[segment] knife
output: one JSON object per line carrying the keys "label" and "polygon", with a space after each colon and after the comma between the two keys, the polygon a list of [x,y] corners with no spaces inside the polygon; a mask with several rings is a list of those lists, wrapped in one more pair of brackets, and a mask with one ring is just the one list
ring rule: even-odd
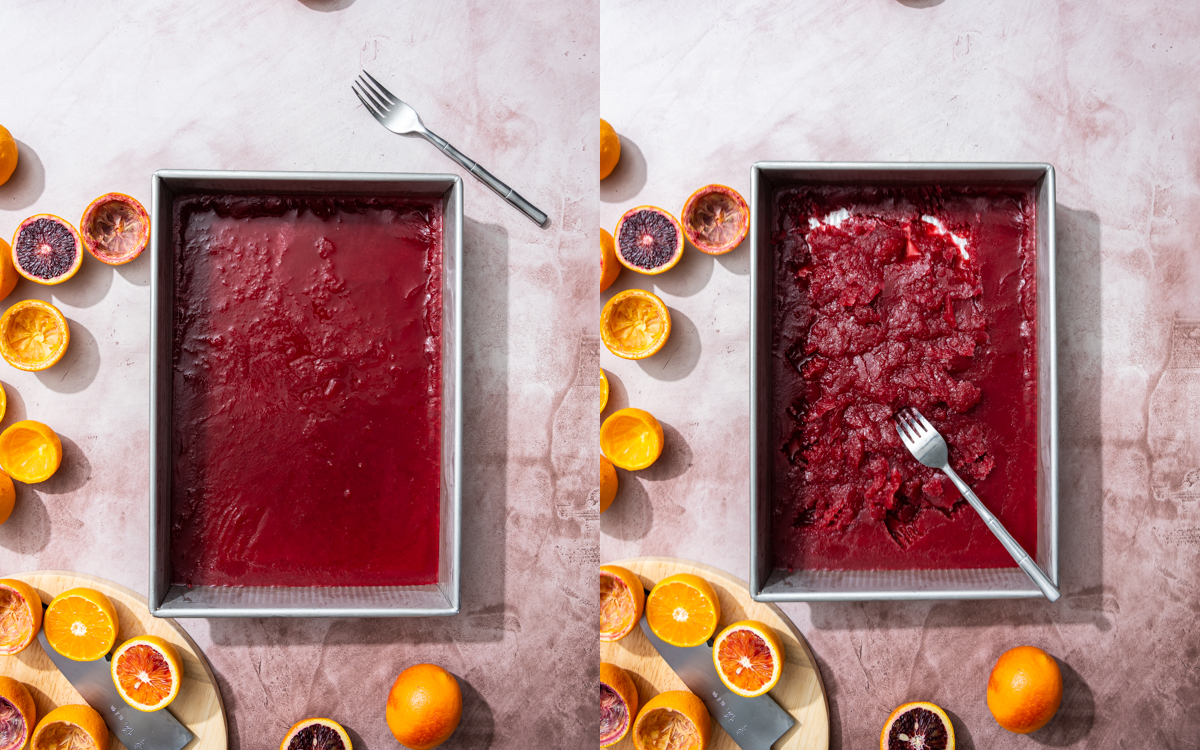
{"label": "knife", "polygon": [[60,654],[50,646],[43,630],[38,637],[44,651],[59,670],[92,708],[100,713],[112,734],[129,750],[180,750],[193,739],[193,734],[165,709],[152,712],[143,712],[129,706],[118,693],[112,677],[110,662],[107,655],[96,660],[87,662],[71,660]]}
{"label": "knife", "polygon": [[766,750],[796,723],[795,718],[783,709],[768,695],[751,698],[739,696],[728,689],[721,681],[714,666],[711,646],[707,643],[688,648],[673,646],[660,639],[651,630],[644,616],[640,625],[651,644],[691,691],[702,699],[711,714],[742,750]]}

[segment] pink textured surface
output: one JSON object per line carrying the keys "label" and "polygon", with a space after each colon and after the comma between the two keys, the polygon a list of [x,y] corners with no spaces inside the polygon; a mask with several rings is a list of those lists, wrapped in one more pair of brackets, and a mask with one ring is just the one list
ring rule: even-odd
{"label": "pink textured surface", "polygon": [[[382,719],[386,692],[401,669],[418,662],[440,663],[464,682],[464,721],[446,748],[582,747],[596,734],[595,543],[596,268],[577,248],[594,244],[598,18],[594,4],[548,2],[403,5],[367,0],[279,0],[251,5],[107,7],[79,1],[71,7],[8,3],[0,20],[9,38],[0,48],[0,119],[19,142],[21,161],[11,182],[0,187],[0,236],[9,237],[22,217],[48,211],[76,221],[91,198],[114,189],[150,204],[150,174],[158,168],[464,172],[426,143],[389,134],[364,111],[349,86],[362,66],[415,106],[429,125],[552,216],[550,228],[541,230],[473,179],[465,178],[464,505],[462,613],[456,617],[415,620],[184,620],[218,674],[236,748],[275,748],[291,722],[315,714],[345,722],[358,748],[397,748]],[[63,362],[42,374],[24,374],[0,363],[9,406],[3,425],[27,417],[47,422],[63,436],[65,463],[46,484],[19,488],[16,511],[0,529],[0,573],[51,567],[100,575],[145,593],[147,582],[149,255],[115,270],[88,259],[76,279],[53,288],[22,281],[5,304],[35,295],[59,305],[70,322],[73,342]]]}
{"label": "pink textured surface", "polygon": [[[831,704],[833,748],[871,748],[890,709],[907,700],[932,699],[953,713],[960,748],[1193,746],[1200,727],[1197,617],[1200,613],[1200,503],[1196,500],[1200,441],[1193,437],[1200,413],[1200,348],[1183,330],[1172,361],[1173,319],[1200,318],[1200,267],[1193,247],[1200,228],[1200,106],[1193,89],[1200,72],[1200,8],[1191,3],[970,3],[953,0],[863,0],[841,3],[746,2],[697,13],[693,4],[603,0],[601,11],[601,113],[624,138],[622,163],[601,188],[601,226],[612,227],[624,209],[647,202],[677,212],[694,188],[721,181],[748,195],[750,165],[757,160],[1018,160],[1051,162],[1058,174],[1061,557],[1062,600],[1021,602],[784,605],[818,656]],[[635,364],[601,353],[614,388],[609,410],[629,405],[650,409],[665,425],[666,451],[656,466],[635,475],[621,472],[622,490],[601,521],[601,558],[675,554],[748,575],[748,248],[748,243],[716,260],[688,250],[677,268],[653,279],[624,272],[608,293],[638,285],[658,292],[672,310],[675,331],[661,354]],[[1059,717],[1033,736],[1014,736],[996,726],[984,703],[987,675],[1001,652],[1019,644],[1039,645],[1064,664],[1066,691]],[[634,29],[671,29],[663,34],[630,33]]]}

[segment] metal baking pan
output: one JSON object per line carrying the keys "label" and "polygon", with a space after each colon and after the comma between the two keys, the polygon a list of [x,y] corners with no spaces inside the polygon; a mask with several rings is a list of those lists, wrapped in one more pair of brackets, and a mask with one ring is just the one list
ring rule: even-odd
{"label": "metal baking pan", "polygon": [[1038,395],[1037,477],[1038,545],[1035,560],[1052,581],[1058,583],[1058,469],[1055,292],[1055,179],[1052,165],[1039,163],[875,163],[757,162],[751,172],[751,245],[750,508],[751,530],[750,591],[755,600],[773,602],[1041,598],[1042,594],[1019,568],[873,571],[780,570],[771,567],[771,472],[769,448],[773,282],[773,251],[770,239],[772,195],[778,186],[855,184],[876,185],[1014,185],[1034,187],[1036,199],[1036,246]]}
{"label": "metal baking pan", "polygon": [[[148,597],[150,613],[158,617],[367,617],[451,615],[459,612],[461,565],[461,464],[462,460],[461,393],[463,187],[460,177],[446,174],[277,172],[161,170],[154,173],[152,187],[151,371],[150,384],[150,575]],[[439,567],[437,584],[412,586],[328,587],[240,587],[171,585],[170,545],[173,429],[172,425],[174,248],[173,205],[176,195],[201,192],[245,194],[389,196],[402,195],[440,196],[443,202],[442,435]]]}

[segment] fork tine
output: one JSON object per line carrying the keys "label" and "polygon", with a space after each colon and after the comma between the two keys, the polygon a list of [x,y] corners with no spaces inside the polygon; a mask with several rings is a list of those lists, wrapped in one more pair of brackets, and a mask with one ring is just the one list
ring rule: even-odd
{"label": "fork tine", "polygon": [[918,410],[912,409],[913,412],[921,425],[925,430],[930,431],[934,430],[933,426],[928,421]]}
{"label": "fork tine", "polygon": [[401,101],[393,95],[386,88],[370,75],[367,71],[363,70],[362,75],[366,77],[373,84],[376,91],[393,106]]}
{"label": "fork tine", "polygon": [[359,92],[357,88],[352,85],[352,89],[369,113],[382,124],[386,125],[383,120],[383,116],[375,110],[374,106]]}
{"label": "fork tine", "polygon": [[918,439],[922,436],[923,431],[913,418],[911,409],[905,408],[898,413],[897,418],[905,426],[907,435],[914,440]]}
{"label": "fork tine", "polygon": [[387,114],[391,106],[387,104],[361,79],[356,79],[355,83],[363,96],[370,100],[381,115]]}

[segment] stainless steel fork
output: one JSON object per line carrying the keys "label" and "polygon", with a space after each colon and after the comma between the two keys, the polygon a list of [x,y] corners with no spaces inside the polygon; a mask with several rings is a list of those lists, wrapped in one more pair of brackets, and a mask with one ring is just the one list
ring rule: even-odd
{"label": "stainless steel fork", "polygon": [[397,134],[408,136],[420,136],[436,146],[484,184],[540,226],[545,227],[549,220],[548,216],[468,157],[461,153],[445,140],[425,127],[416,111],[409,105],[392,94],[381,84],[364,70],[351,87],[369,113],[387,129]]}
{"label": "stainless steel fork", "polygon": [[1060,592],[1025,550],[1012,537],[969,487],[949,465],[947,443],[937,430],[915,409],[904,409],[895,416],[896,430],[905,446],[919,462],[928,467],[941,470],[950,478],[971,506],[983,519],[988,527],[1022,569],[1033,581],[1049,601],[1056,601],[1060,596]]}

